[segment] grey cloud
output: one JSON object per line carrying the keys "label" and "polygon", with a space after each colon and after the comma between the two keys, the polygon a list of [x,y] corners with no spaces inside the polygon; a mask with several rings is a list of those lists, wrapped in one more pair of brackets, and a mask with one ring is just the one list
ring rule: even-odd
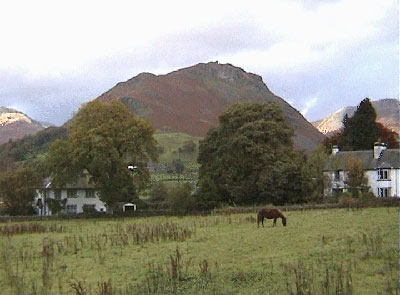
{"label": "grey cloud", "polygon": [[[388,45],[386,44],[368,47],[360,46],[350,51],[344,52],[338,58],[327,63],[323,66],[305,68],[300,71],[287,72],[276,75],[272,75],[267,72],[261,73],[265,81],[273,92],[287,100],[293,101],[293,105],[300,111],[307,101],[314,97],[318,97],[318,102],[314,107],[310,108],[307,114],[307,120],[312,121],[320,119],[340,108],[351,105],[358,105],[360,101],[366,97],[376,100],[386,98],[398,98],[399,89],[398,82],[398,57],[395,53],[396,44]],[[393,52],[392,56],[389,52]]]}
{"label": "grey cloud", "polygon": [[[242,22],[235,24],[227,24],[195,30],[190,32],[165,36],[149,44],[115,55],[105,57],[101,60],[83,65],[74,72],[67,73],[60,77],[31,80],[28,75],[19,71],[0,72],[0,106],[18,106],[32,118],[57,124],[63,124],[82,103],[98,96],[119,82],[124,81],[142,72],[164,73],[201,62],[215,61],[220,56],[258,49],[266,50],[281,41],[282,37],[261,29],[255,24]],[[364,98],[368,96],[374,99],[389,97],[398,98],[398,59],[397,46],[398,42],[397,11],[391,11],[377,26],[381,33],[373,39],[363,41],[356,44],[334,44],[343,49],[341,53],[312,67],[295,68],[289,67],[273,73],[263,66],[262,60],[255,66],[258,70],[253,72],[262,76],[268,87],[276,94],[288,101],[293,101],[293,105],[299,110],[304,108],[306,101],[318,96],[318,103],[308,111],[307,118],[312,121],[322,118],[338,108],[350,105],[356,105]],[[331,45],[326,44],[313,49],[323,52]],[[317,6],[319,1],[305,1],[312,6]],[[249,71],[242,64],[233,64]]]}

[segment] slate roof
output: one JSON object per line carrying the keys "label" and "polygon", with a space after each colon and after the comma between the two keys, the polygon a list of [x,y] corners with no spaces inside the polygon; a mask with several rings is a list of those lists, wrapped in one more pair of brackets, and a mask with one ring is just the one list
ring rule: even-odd
{"label": "slate roof", "polygon": [[346,170],[345,165],[346,159],[352,157],[361,160],[364,170],[374,170],[380,168],[400,168],[400,149],[387,149],[382,152],[380,157],[377,159],[374,158],[374,150],[358,151],[345,151],[339,152],[334,156],[330,157],[333,159],[332,163],[328,163],[324,170],[325,171],[342,170]]}
{"label": "slate roof", "polygon": [[87,176],[81,176],[83,177],[79,177],[76,183],[69,183],[62,187],[53,187],[51,182],[51,178],[49,177],[46,178],[43,183],[43,188],[62,189],[93,189],[93,185],[89,184],[88,180],[89,180]]}

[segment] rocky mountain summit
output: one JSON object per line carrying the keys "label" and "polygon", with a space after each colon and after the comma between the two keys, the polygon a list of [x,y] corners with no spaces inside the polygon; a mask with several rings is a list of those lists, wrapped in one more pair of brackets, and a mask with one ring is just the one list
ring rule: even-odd
{"label": "rocky mountain summit", "polygon": [[[386,127],[395,132],[399,133],[399,114],[400,104],[399,100],[395,99],[383,99],[376,101],[372,101],[372,104],[376,111],[377,115],[377,121],[384,125]],[[346,113],[350,117],[352,116],[357,108],[356,106],[347,106],[349,107],[342,108],[334,112],[327,117],[318,121],[312,123],[321,133],[329,135],[338,131],[342,128],[342,121]]]}
{"label": "rocky mountain summit", "polygon": [[245,71],[230,64],[220,64],[216,62],[202,63],[186,68],[175,71],[165,75],[155,75],[148,73],[143,73],[124,82],[119,83],[96,99],[106,102],[115,99],[121,100],[135,115],[149,119],[154,128],[161,130],[169,130],[201,137],[205,136],[209,128],[218,125],[218,116],[230,105],[236,102],[254,101],[261,102],[274,102],[281,107],[285,120],[295,130],[295,147],[300,150],[311,150],[323,140],[323,135],[296,110],[281,98],[273,94],[268,88],[260,76]]}
{"label": "rocky mountain summit", "polygon": [[27,135],[32,135],[45,128],[42,124],[32,119],[23,113],[13,109],[0,106],[0,144],[2,144],[9,141],[10,139],[13,140],[19,139]]}

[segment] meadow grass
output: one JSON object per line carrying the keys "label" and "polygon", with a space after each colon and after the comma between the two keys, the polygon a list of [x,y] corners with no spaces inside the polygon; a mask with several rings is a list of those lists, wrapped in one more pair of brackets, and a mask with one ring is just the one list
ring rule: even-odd
{"label": "meadow grass", "polygon": [[272,227],[272,221],[268,220],[263,228],[257,228],[255,214],[244,214],[174,217],[160,217],[48,221],[0,224],[0,290],[2,295],[15,294],[100,294],[295,294],[396,294],[397,272],[397,208],[370,208],[357,210],[338,209],[283,212],[288,218],[288,226],[284,228],[278,220],[278,227]]}
{"label": "meadow grass", "polygon": [[[172,158],[173,159],[180,158],[187,166],[191,163],[195,163],[197,160],[197,152],[198,146],[200,139],[199,137],[194,137],[183,133],[169,132],[157,132],[154,136],[159,145],[164,148],[164,152],[159,155],[159,162],[162,163],[170,162]],[[191,141],[195,142],[196,146],[196,151],[189,153],[179,153],[179,149],[183,147],[183,146],[186,141]]]}

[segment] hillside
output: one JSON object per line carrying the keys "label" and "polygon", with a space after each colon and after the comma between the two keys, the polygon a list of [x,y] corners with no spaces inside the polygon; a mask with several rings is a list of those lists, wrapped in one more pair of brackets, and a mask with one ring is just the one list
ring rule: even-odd
{"label": "hillside", "polygon": [[2,107],[0,105],[0,145],[7,142],[11,139],[12,140],[16,140],[24,137],[25,136],[34,134],[39,131],[44,129],[44,126],[38,122],[33,120],[23,113],[13,109]]}
{"label": "hillside", "polygon": [[107,102],[114,99],[120,99],[135,115],[149,119],[155,128],[161,130],[186,133],[192,136],[201,137],[205,136],[210,127],[216,126],[218,122],[218,117],[231,103],[247,101],[270,102],[276,103],[281,107],[286,121],[295,131],[295,147],[300,150],[310,150],[323,140],[323,135],[296,110],[281,98],[273,94],[264,83],[260,76],[246,72],[242,69],[228,64],[220,64],[213,62],[205,64],[200,64],[163,75],[158,76],[148,73],[143,73],[125,82],[119,83],[114,87],[97,98],[103,102]]}
{"label": "hillside", "polygon": [[[376,111],[377,115],[377,121],[381,123],[386,127],[398,133],[399,133],[399,107],[400,105],[398,99],[383,99],[376,101],[372,101],[372,104]],[[356,106],[347,106],[349,107],[342,108],[334,112],[327,117],[318,121],[312,123],[321,133],[326,134],[333,133],[339,130],[342,126],[342,120],[346,113],[350,117],[352,116],[357,108]]]}

